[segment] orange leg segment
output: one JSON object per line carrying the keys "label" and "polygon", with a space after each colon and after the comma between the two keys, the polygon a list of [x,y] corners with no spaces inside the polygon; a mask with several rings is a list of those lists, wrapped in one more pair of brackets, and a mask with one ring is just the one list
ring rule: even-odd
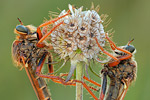
{"label": "orange leg segment", "polygon": [[41,72],[42,68],[46,58],[47,54],[44,54],[41,58],[37,67],[36,72],[37,76],[44,78],[47,78],[57,80],[61,80],[59,81],[63,83],[64,82],[65,83],[62,78],[58,77],[59,76],[49,75],[51,76],[46,75],[42,75]]}
{"label": "orange leg segment", "polygon": [[110,42],[111,49],[114,50],[115,50],[115,49],[111,43]]}
{"label": "orange leg segment", "polygon": [[66,85],[70,85],[75,86],[76,84],[76,82],[81,83],[84,87],[84,89],[85,87],[87,91],[92,95],[95,100],[99,100],[98,99],[90,89],[90,88],[97,91],[96,89],[92,87],[88,87],[86,84],[86,83],[83,82],[78,80],[71,80],[67,82],[64,82],[66,81],[58,76],[53,76],[43,75],[38,73],[37,75],[40,77],[45,78],[51,79],[53,81],[60,84]]}
{"label": "orange leg segment", "polygon": [[[129,55],[121,56],[123,57],[117,58],[121,61],[122,60],[128,59],[132,57],[132,53],[131,53],[128,51],[124,49],[117,47],[113,41],[111,41],[107,34],[106,32],[106,38],[109,42],[111,46],[111,47],[114,51],[116,49],[121,51]],[[115,66],[118,64],[116,63],[118,62],[114,61],[110,63],[109,64],[110,67]]]}
{"label": "orange leg segment", "polygon": [[[45,61],[47,54],[44,54],[41,58],[37,67],[36,72],[37,76],[44,78],[46,78],[50,79],[55,82],[58,83],[65,85],[70,85],[75,86],[76,84],[76,82],[81,83],[88,92],[92,95],[95,100],[99,100],[98,99],[90,89],[96,90],[96,89],[90,86],[90,87],[85,84],[87,83],[77,80],[70,80],[67,82],[64,81],[66,80],[58,76],[50,75],[45,75],[41,74],[41,70]],[[91,83],[97,83],[95,82],[94,82],[90,80]],[[83,77],[87,80],[88,80],[90,79],[88,79],[85,77]],[[61,75],[64,76],[68,74],[63,74],[65,75]],[[100,86],[98,83],[96,85]]]}
{"label": "orange leg segment", "polygon": [[[53,79],[51,79],[53,82],[61,84],[66,85],[76,86],[76,84],[75,80],[71,80],[66,83],[68,84],[65,83],[65,79],[62,78],[63,82],[59,80]],[[95,91],[97,91],[99,90],[91,86],[89,86],[87,87]],[[79,82],[82,83],[82,81]]]}
{"label": "orange leg segment", "polygon": [[71,13],[69,13],[70,11],[69,9],[66,14],[61,16],[49,21],[44,23],[39,26],[40,28],[47,25],[54,23],[59,20],[65,17]]}
{"label": "orange leg segment", "polygon": [[63,24],[63,21],[61,22],[57,25],[48,33],[43,36],[42,35],[41,29],[40,28],[47,25],[52,24],[64,17],[70,14],[69,12],[71,11],[69,9],[66,14],[61,16],[49,21],[42,24],[37,28],[37,32],[39,40],[39,43],[38,41],[37,46],[42,48],[43,46],[43,44],[39,44],[47,37],[49,36],[47,35],[49,35],[53,32],[51,31],[55,31],[53,30],[56,29],[59,25]]}
{"label": "orange leg segment", "polygon": [[85,76],[83,76],[83,80],[84,79],[95,85],[98,85],[96,86],[100,87],[102,86],[98,83],[92,80]]}
{"label": "orange leg segment", "polygon": [[[99,87],[100,87],[102,86],[98,83],[92,80],[85,76],[83,76],[83,80],[84,79],[93,84]],[[99,91],[91,86],[88,86],[88,88],[95,90],[93,91]],[[64,73],[63,75],[62,73],[60,77],[68,76],[68,74]],[[83,82],[81,81],[80,82],[83,86]],[[88,92],[89,89],[86,88]],[[75,86],[77,84],[72,85]],[[69,82],[68,80],[67,84]],[[77,81],[79,81],[78,79]],[[70,81],[71,81],[71,80],[70,79]],[[74,81],[74,80],[73,79],[73,81]]]}
{"label": "orange leg segment", "polygon": [[86,84],[86,83],[81,81],[75,80],[74,81],[82,84],[84,88],[88,91],[95,100],[99,100],[98,99],[95,95],[89,88]]}
{"label": "orange leg segment", "polygon": [[[85,76],[83,76],[83,80],[84,79],[89,82],[99,87],[100,87],[102,86],[98,83],[92,80]],[[64,73],[63,75],[62,73],[60,77],[68,76],[68,74]]]}
{"label": "orange leg segment", "polygon": [[120,60],[119,59],[115,57],[111,54],[103,49],[98,42],[98,39],[95,37],[96,42],[98,46],[101,50],[101,51],[115,60],[113,64],[112,63],[110,67],[112,67],[119,64]]}
{"label": "orange leg segment", "polygon": [[[106,38],[109,42],[110,44],[114,46],[114,48],[128,54],[132,56],[132,55],[133,54],[128,51],[120,48],[116,46],[114,42],[110,40],[110,39],[106,33]],[[130,56],[130,58],[131,58],[131,57]],[[128,59],[129,59],[129,58],[128,57]]]}
{"label": "orange leg segment", "polygon": [[[118,57],[119,61],[124,60],[131,58],[132,55],[126,55],[125,56],[121,56],[119,59]],[[110,68],[111,67],[118,65],[119,64],[115,61],[114,61],[112,62],[111,62],[108,64]]]}
{"label": "orange leg segment", "polygon": [[[96,89],[90,86],[90,87],[85,84],[87,83],[77,80],[69,80],[68,82],[64,82],[66,81],[62,78],[58,76],[51,75],[47,76],[49,75],[44,75],[40,74],[41,68],[42,70],[43,63],[45,59],[45,57],[42,57],[44,58],[40,61],[42,61],[37,68],[36,72],[39,77],[46,78],[50,79],[55,82],[58,83],[65,85],[70,85],[75,86],[76,84],[76,82],[81,83],[88,92],[92,95],[95,100],[99,100],[98,99],[90,89],[96,90]],[[61,76],[65,76],[68,74],[65,74]],[[87,79],[84,77],[86,80],[90,80],[88,79]],[[99,84],[98,86],[100,86]]]}
{"label": "orange leg segment", "polygon": [[63,21],[61,22],[54,27],[47,33],[38,41],[37,46],[40,47],[41,42],[47,37],[59,26],[64,23]]}
{"label": "orange leg segment", "polygon": [[[38,76],[45,78],[51,79],[55,81],[54,82],[63,84],[64,85],[70,85],[75,86],[76,82],[81,83],[86,90],[92,95],[95,100],[99,100],[98,99],[95,95],[86,84],[87,83],[81,82],[83,81],[74,80],[71,82],[72,81],[68,81],[66,84],[65,80],[64,80],[61,78],[57,76],[50,76],[38,74]],[[75,82],[75,83],[74,84],[74,82]]]}

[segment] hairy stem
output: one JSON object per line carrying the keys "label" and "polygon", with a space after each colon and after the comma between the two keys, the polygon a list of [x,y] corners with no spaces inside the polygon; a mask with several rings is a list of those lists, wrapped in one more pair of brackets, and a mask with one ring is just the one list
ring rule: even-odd
{"label": "hairy stem", "polygon": [[[83,63],[82,62],[78,62],[76,68],[76,79],[82,81],[83,79]],[[81,83],[76,83],[76,100],[83,100],[83,87]]]}

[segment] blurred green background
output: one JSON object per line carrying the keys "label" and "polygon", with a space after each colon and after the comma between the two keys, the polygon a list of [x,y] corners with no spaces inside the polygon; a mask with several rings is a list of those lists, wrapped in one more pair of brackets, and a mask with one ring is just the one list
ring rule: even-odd
{"label": "blurred green background", "polygon": [[[1,65],[0,72],[0,100],[38,100],[32,88],[28,78],[24,70],[20,71],[13,65],[11,57],[11,45],[14,39],[15,39],[15,35],[13,31],[17,24],[19,24],[17,17],[21,19],[25,25],[32,24],[36,26],[40,25],[43,21],[44,17],[48,18],[48,11],[61,12],[56,8],[64,9],[68,10],[68,4],[73,4],[77,6],[77,7],[84,6],[84,8],[91,8],[91,1],[96,5],[100,5],[101,8],[99,14],[108,14],[110,19],[112,17],[112,22],[106,30],[113,28],[115,31],[113,39],[117,44],[118,46],[127,44],[125,43],[132,38],[136,39],[132,43],[136,47],[137,51],[135,57],[138,64],[138,74],[136,82],[130,87],[124,100],[148,100],[150,97],[150,69],[149,65],[150,65],[149,59],[150,55],[149,51],[150,47],[150,0],[0,0],[0,26],[1,32],[0,37],[0,67]],[[53,100],[75,100],[75,87],[64,86],[50,82],[49,81],[48,86],[50,88]],[[86,90],[84,90],[84,100],[93,100]],[[65,72],[69,71],[69,66],[64,69]],[[100,79],[96,79],[93,75],[92,79],[99,81]],[[101,69],[98,66],[97,69]],[[98,92],[97,95],[98,97]]]}

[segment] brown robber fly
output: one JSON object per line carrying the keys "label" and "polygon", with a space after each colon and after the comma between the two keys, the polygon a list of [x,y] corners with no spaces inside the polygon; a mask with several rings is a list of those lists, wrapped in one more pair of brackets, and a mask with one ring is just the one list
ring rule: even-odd
{"label": "brown robber fly", "polygon": [[[106,33],[106,38],[109,42],[112,49],[113,51],[114,49],[114,55],[111,54],[106,51],[99,45],[97,38],[96,37],[96,41],[100,49],[106,54],[111,57],[107,64],[104,64],[104,69],[102,69],[103,79],[102,87],[100,96],[100,100],[103,100],[105,98],[105,100],[123,100],[125,96],[129,86],[134,80],[136,80],[137,69],[137,65],[136,61],[135,61],[133,56],[136,51],[135,47],[132,45],[129,44],[134,40],[129,41],[127,45],[119,47],[117,47],[113,41],[111,41],[107,35]],[[107,75],[110,79],[110,82],[106,97],[105,96],[105,94],[107,87]]]}
{"label": "brown robber fly", "polygon": [[[39,39],[38,35],[37,34],[36,29],[35,27],[30,25],[24,26],[20,19],[19,20],[21,23],[21,25],[16,26],[15,31],[18,35],[13,43],[12,48],[12,56],[15,63],[20,66],[20,65],[24,67],[32,85],[35,92],[39,100],[51,100],[51,97],[47,87],[46,83],[44,79],[36,75],[36,69],[39,64],[42,64],[40,63],[48,54],[49,58],[49,62],[51,62],[51,56],[49,52],[48,52],[46,48],[41,48],[37,47],[36,45]],[[52,66],[52,65],[48,65],[50,69]],[[46,45],[44,46],[46,47]],[[47,47],[48,49],[48,46]]]}
{"label": "brown robber fly", "polygon": [[[45,81],[42,77],[47,76],[48,75],[44,75],[42,76],[41,71],[46,58],[48,57],[48,65],[49,73],[53,73],[53,66],[51,65],[52,59],[51,53],[48,50],[53,48],[45,41],[44,41],[46,37],[48,37],[52,32],[54,30],[60,25],[63,24],[63,21],[59,23],[48,32],[43,36],[43,33],[42,33],[40,28],[49,24],[52,24],[58,20],[68,15],[69,15],[69,10],[68,13],[62,16],[56,18],[50,21],[46,22],[42,24],[37,28],[31,25],[24,26],[20,19],[18,17],[18,21],[19,19],[21,25],[17,25],[14,31],[17,35],[15,40],[12,45],[12,56],[13,60],[18,66],[22,66],[22,68],[25,68],[27,74],[33,87],[36,94],[39,100],[51,100],[51,97],[49,92]],[[59,80],[59,77],[56,77],[51,75],[50,78],[55,80]]]}

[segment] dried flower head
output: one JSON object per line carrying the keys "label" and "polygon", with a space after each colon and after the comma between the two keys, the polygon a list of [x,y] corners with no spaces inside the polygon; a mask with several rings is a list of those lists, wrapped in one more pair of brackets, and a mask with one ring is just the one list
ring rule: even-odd
{"label": "dried flower head", "polygon": [[[78,8],[78,9],[72,7],[74,6],[70,5],[69,4],[69,9],[71,14],[67,16],[62,18],[53,24],[54,25],[47,28],[49,30],[52,28],[50,27],[54,27],[58,24],[63,21],[65,23],[63,24],[62,24],[54,30],[51,34],[51,43],[53,47],[55,53],[59,54],[60,58],[65,60],[66,62],[66,58],[70,58],[71,62],[71,66],[70,71],[66,80],[67,81],[69,80],[73,73],[76,67],[77,63],[82,61],[85,62],[86,66],[90,64],[87,64],[90,59],[97,59],[97,57],[102,54],[100,54],[101,50],[98,46],[96,42],[95,37],[98,39],[99,44],[103,47],[105,46],[105,33],[103,25],[103,21],[100,16],[97,12],[99,9],[99,7],[98,6],[96,10],[93,9],[85,11],[83,11],[83,7]],[[67,13],[64,9],[58,16],[61,16],[66,14]]]}
{"label": "dried flower head", "polygon": [[[95,57],[98,52],[101,52],[96,43],[94,38],[96,37],[99,41],[101,45],[101,46],[105,46],[105,34],[102,23],[103,22],[100,17],[98,13],[95,11],[94,10],[82,11],[83,7],[81,7],[77,9],[73,8],[70,4],[69,7],[69,8],[71,12],[71,15],[65,17],[53,24],[56,25],[60,22],[64,20],[64,24],[60,25],[61,26],[58,28],[51,34],[51,38],[52,44],[56,53],[60,54],[61,58],[65,58],[66,56],[73,57],[71,56],[70,56],[73,52],[84,56],[87,59],[91,59]],[[60,14],[59,16],[63,15],[67,13],[64,9]],[[80,53],[78,52],[76,51],[80,51]],[[72,57],[71,59],[73,59]]]}

